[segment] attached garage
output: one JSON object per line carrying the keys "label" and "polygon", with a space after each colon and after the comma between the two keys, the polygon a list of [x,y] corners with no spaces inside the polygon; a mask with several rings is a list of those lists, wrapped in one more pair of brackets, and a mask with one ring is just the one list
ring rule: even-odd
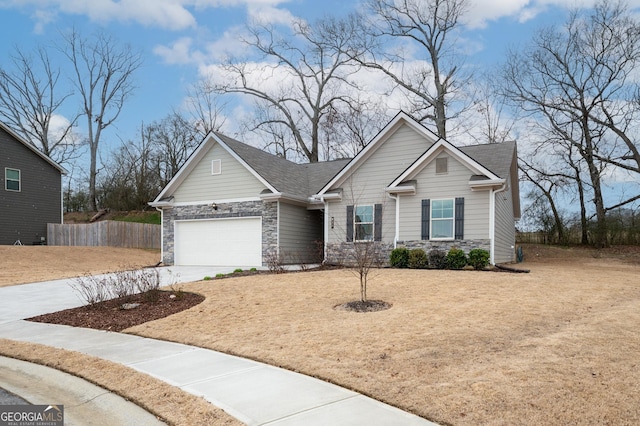
{"label": "attached garage", "polygon": [[174,249],[176,265],[221,266],[257,267],[262,265],[262,217],[245,217],[241,218],[209,219],[203,220],[178,220],[174,222],[175,226],[174,232],[175,244]]}

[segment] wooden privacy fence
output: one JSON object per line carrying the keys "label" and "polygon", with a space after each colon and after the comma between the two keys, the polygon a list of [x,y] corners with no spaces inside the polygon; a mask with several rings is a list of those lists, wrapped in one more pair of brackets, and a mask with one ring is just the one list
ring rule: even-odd
{"label": "wooden privacy fence", "polygon": [[159,249],[161,244],[161,225],[113,221],[101,221],[89,224],[47,224],[47,244],[59,246],[104,246],[134,248],[150,248]]}

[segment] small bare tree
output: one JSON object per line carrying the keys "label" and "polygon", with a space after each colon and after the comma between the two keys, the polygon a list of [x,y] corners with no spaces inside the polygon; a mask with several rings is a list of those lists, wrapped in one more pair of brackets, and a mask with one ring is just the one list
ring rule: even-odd
{"label": "small bare tree", "polygon": [[365,241],[361,242],[354,242],[350,257],[352,261],[352,269],[356,276],[358,276],[360,284],[360,301],[364,303],[368,301],[367,296],[367,289],[369,274],[373,269],[380,268],[384,263],[384,256],[381,252],[381,246],[379,242],[375,241]]}

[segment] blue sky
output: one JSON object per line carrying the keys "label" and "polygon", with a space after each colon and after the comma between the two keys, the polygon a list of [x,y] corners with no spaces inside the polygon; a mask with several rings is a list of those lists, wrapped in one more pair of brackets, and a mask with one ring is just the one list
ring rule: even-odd
{"label": "blue sky", "polygon": [[[294,16],[311,21],[329,14],[339,16],[353,11],[358,5],[358,1],[332,0],[55,0],[0,0],[0,55],[3,67],[7,65],[7,56],[16,45],[28,51],[38,43],[47,44],[57,37],[58,33],[74,27],[84,33],[89,33],[96,28],[102,28],[124,43],[128,43],[142,52],[144,64],[136,76],[137,90],[126,106],[110,137],[125,140],[134,138],[142,122],[148,123],[163,118],[174,108],[180,108],[189,85],[195,83],[203,69],[217,62],[217,54],[222,48],[237,47],[237,36],[248,19],[255,17],[280,24],[289,23]],[[463,35],[472,53],[465,62],[479,69],[488,68],[500,62],[507,47],[526,42],[534,30],[544,24],[563,18],[568,7],[593,4],[588,0],[472,0],[468,19],[468,31]],[[229,129],[233,126],[234,116],[227,118]],[[640,0],[634,0],[628,3],[635,7],[640,6]]]}

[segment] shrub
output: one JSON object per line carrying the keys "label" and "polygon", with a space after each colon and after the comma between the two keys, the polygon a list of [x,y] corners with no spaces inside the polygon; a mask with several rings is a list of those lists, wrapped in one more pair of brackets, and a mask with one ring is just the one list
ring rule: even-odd
{"label": "shrub", "polygon": [[484,269],[489,264],[490,254],[487,250],[481,249],[471,249],[468,256],[468,261],[469,265],[473,266],[477,270]]}
{"label": "shrub", "polygon": [[243,272],[243,269],[239,268],[236,269],[232,272],[235,273],[239,273]]}
{"label": "shrub", "polygon": [[447,256],[445,252],[440,250],[431,250],[428,255],[428,263],[431,268],[438,269],[445,269],[447,265],[446,260],[446,256]]}
{"label": "shrub", "polygon": [[392,250],[390,256],[390,263],[391,267],[398,268],[407,268],[409,261],[409,250],[404,247],[400,247]]}
{"label": "shrub", "polygon": [[420,248],[416,248],[409,251],[408,260],[408,267],[414,269],[422,269],[428,267],[428,258],[424,250]]}
{"label": "shrub", "polygon": [[449,269],[462,269],[467,263],[467,259],[466,255],[463,250],[456,248],[451,248],[446,256],[446,264]]}
{"label": "shrub", "polygon": [[268,268],[271,273],[282,273],[286,272],[283,256],[276,250],[269,252],[266,256],[266,263]]}
{"label": "shrub", "polygon": [[134,294],[138,293],[142,294],[145,300],[153,302],[159,300],[161,280],[159,272],[154,269],[144,269],[142,270],[122,270],[107,274],[94,276],[89,274],[75,279],[70,285],[88,305],[94,306],[100,303],[113,298],[126,298]]}

